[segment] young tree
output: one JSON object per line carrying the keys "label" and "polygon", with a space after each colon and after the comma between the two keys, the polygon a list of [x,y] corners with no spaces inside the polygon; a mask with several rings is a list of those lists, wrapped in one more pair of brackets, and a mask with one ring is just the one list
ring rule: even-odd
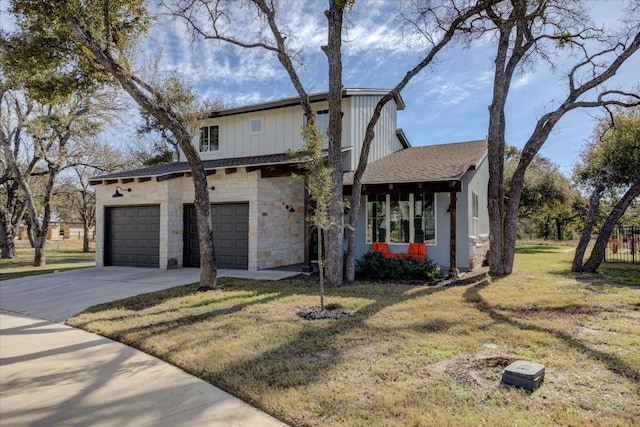
{"label": "young tree", "polygon": [[[598,107],[608,105],[631,105],[640,101],[640,96],[620,90],[608,90],[603,86],[640,47],[640,35],[638,28],[637,9],[628,11],[633,21],[618,35],[595,29],[581,3],[577,1],[551,0],[511,0],[486,9],[488,26],[481,30],[496,35],[496,50],[492,101],[489,109],[488,154],[489,168],[488,206],[490,221],[490,273],[499,277],[512,273],[517,233],[517,216],[524,183],[524,177],[527,169],[557,123],[569,112],[578,108]],[[533,63],[537,59],[549,61],[553,67],[552,53],[569,49],[582,56],[568,72],[566,97],[558,102],[557,106],[541,116],[524,145],[517,167],[509,180],[511,191],[509,199],[505,199],[504,180],[504,164],[506,116],[505,109],[514,74],[522,66]]]}
{"label": "young tree", "polygon": [[[206,174],[198,152],[192,142],[192,137],[197,128],[197,121],[201,113],[197,106],[190,106],[189,111],[179,111],[166,101],[158,87],[144,80],[134,69],[131,53],[140,39],[151,26],[153,20],[145,0],[118,0],[66,1],[58,4],[43,0],[35,1],[13,0],[11,13],[16,17],[19,30],[13,35],[15,43],[3,43],[13,46],[36,46],[35,56],[19,49],[14,58],[32,57],[28,64],[35,70],[42,70],[36,75],[43,75],[50,71],[54,65],[63,70],[70,70],[83,77],[89,82],[117,82],[143,109],[151,114],[165,127],[170,130],[184,152],[191,171],[195,192],[195,206],[199,235],[201,275],[200,280],[202,289],[214,289],[217,284],[217,271],[210,214],[210,203]],[[24,63],[18,60],[11,63],[16,70],[24,70]],[[56,59],[55,63],[45,60],[48,56]]]}
{"label": "young tree", "polygon": [[[590,207],[583,231],[572,264],[572,272],[595,272],[604,258],[604,252],[608,241],[615,226],[627,209],[640,194],[640,109],[636,108],[627,111],[618,110],[611,117],[612,121],[602,120],[591,143],[584,150],[581,163],[576,166],[575,175],[577,180],[586,187],[591,187]],[[589,259],[583,264],[584,255],[592,234],[601,199],[605,190],[614,193],[623,192],[608,214],[600,230]]]}

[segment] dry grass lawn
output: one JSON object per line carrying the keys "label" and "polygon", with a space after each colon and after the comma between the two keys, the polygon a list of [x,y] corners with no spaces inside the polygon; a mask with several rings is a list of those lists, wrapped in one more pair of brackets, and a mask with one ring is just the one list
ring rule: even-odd
{"label": "dry grass lawn", "polygon": [[46,265],[42,267],[33,267],[34,251],[30,246],[28,241],[16,241],[17,259],[0,259],[0,281],[26,276],[51,273],[56,270],[60,271],[81,268],[91,267],[95,266],[95,251],[93,241],[90,252],[86,253],[82,253],[82,240],[66,240],[62,241],[48,241],[45,247]]}
{"label": "dry grass lawn", "polygon": [[[338,320],[303,321],[294,314],[298,308],[318,304],[317,283],[300,279],[270,284],[222,279],[223,289],[205,293],[196,293],[197,284],[99,306],[71,319],[69,324],[112,337],[160,357],[224,389],[293,426],[443,426],[510,425],[541,426],[636,425],[640,419],[640,297],[640,266],[611,266],[605,275],[578,276],[567,273],[573,251],[570,246],[522,245],[518,251],[516,273],[504,279],[449,287],[412,286],[388,284],[364,284],[328,290],[328,300],[356,310],[355,316]],[[541,388],[532,393],[500,385],[501,369],[519,358],[546,364],[546,378]]]}

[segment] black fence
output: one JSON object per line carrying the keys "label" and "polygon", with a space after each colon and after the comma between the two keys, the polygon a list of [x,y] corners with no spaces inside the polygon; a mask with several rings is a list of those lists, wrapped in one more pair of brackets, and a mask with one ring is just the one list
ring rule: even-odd
{"label": "black fence", "polygon": [[640,264],[640,227],[630,227],[616,226],[608,242],[605,252],[605,262],[616,263],[625,263]]}

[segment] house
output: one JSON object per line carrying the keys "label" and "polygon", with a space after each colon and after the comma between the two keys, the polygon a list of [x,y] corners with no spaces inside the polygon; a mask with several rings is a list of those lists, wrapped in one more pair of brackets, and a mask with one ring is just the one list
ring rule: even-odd
{"label": "house", "polygon": [[[304,170],[304,159],[287,154],[304,146],[300,133],[304,118],[298,97],[214,112],[202,122],[200,132],[193,142],[199,150],[208,176],[218,268],[257,270],[304,263],[313,251],[305,216],[307,203],[302,185],[291,182],[290,174]],[[459,269],[472,269],[480,263],[488,244],[488,223],[486,191],[488,176],[486,140],[424,147],[411,147],[402,130],[397,128],[397,112],[406,106],[399,96],[386,105],[377,125],[365,175],[358,231],[358,255],[365,253],[373,242],[384,241],[396,252],[405,252],[409,242],[426,242],[428,256],[447,269],[453,256]],[[90,182],[96,187],[96,264],[174,268],[199,266],[199,250],[195,217],[193,184],[187,162],[177,162],[153,167],[126,171],[96,177]],[[376,103],[388,91],[364,89],[344,89],[343,94],[342,160],[345,173],[345,194],[349,194],[366,126]],[[328,125],[327,93],[310,96],[319,128],[325,131]]]}

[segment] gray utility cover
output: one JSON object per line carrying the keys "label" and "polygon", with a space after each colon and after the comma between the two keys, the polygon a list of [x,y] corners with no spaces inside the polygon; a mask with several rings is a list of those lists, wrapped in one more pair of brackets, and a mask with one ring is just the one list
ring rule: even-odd
{"label": "gray utility cover", "polygon": [[[211,204],[211,211],[212,223],[217,264],[217,268],[241,269],[248,270],[248,237],[249,203],[231,203],[229,204]],[[195,207],[189,204],[185,209],[185,266],[194,267],[200,267],[200,260],[199,243]]]}
{"label": "gray utility cover", "polygon": [[160,207],[156,205],[113,207],[106,209],[107,239],[105,246],[105,265],[122,266],[153,267],[159,267],[159,241]]}
{"label": "gray utility cover", "polygon": [[543,381],[545,373],[545,366],[534,362],[526,361],[516,361],[503,370],[502,377],[502,382],[506,384],[524,388],[532,391],[538,388],[541,382]]}

